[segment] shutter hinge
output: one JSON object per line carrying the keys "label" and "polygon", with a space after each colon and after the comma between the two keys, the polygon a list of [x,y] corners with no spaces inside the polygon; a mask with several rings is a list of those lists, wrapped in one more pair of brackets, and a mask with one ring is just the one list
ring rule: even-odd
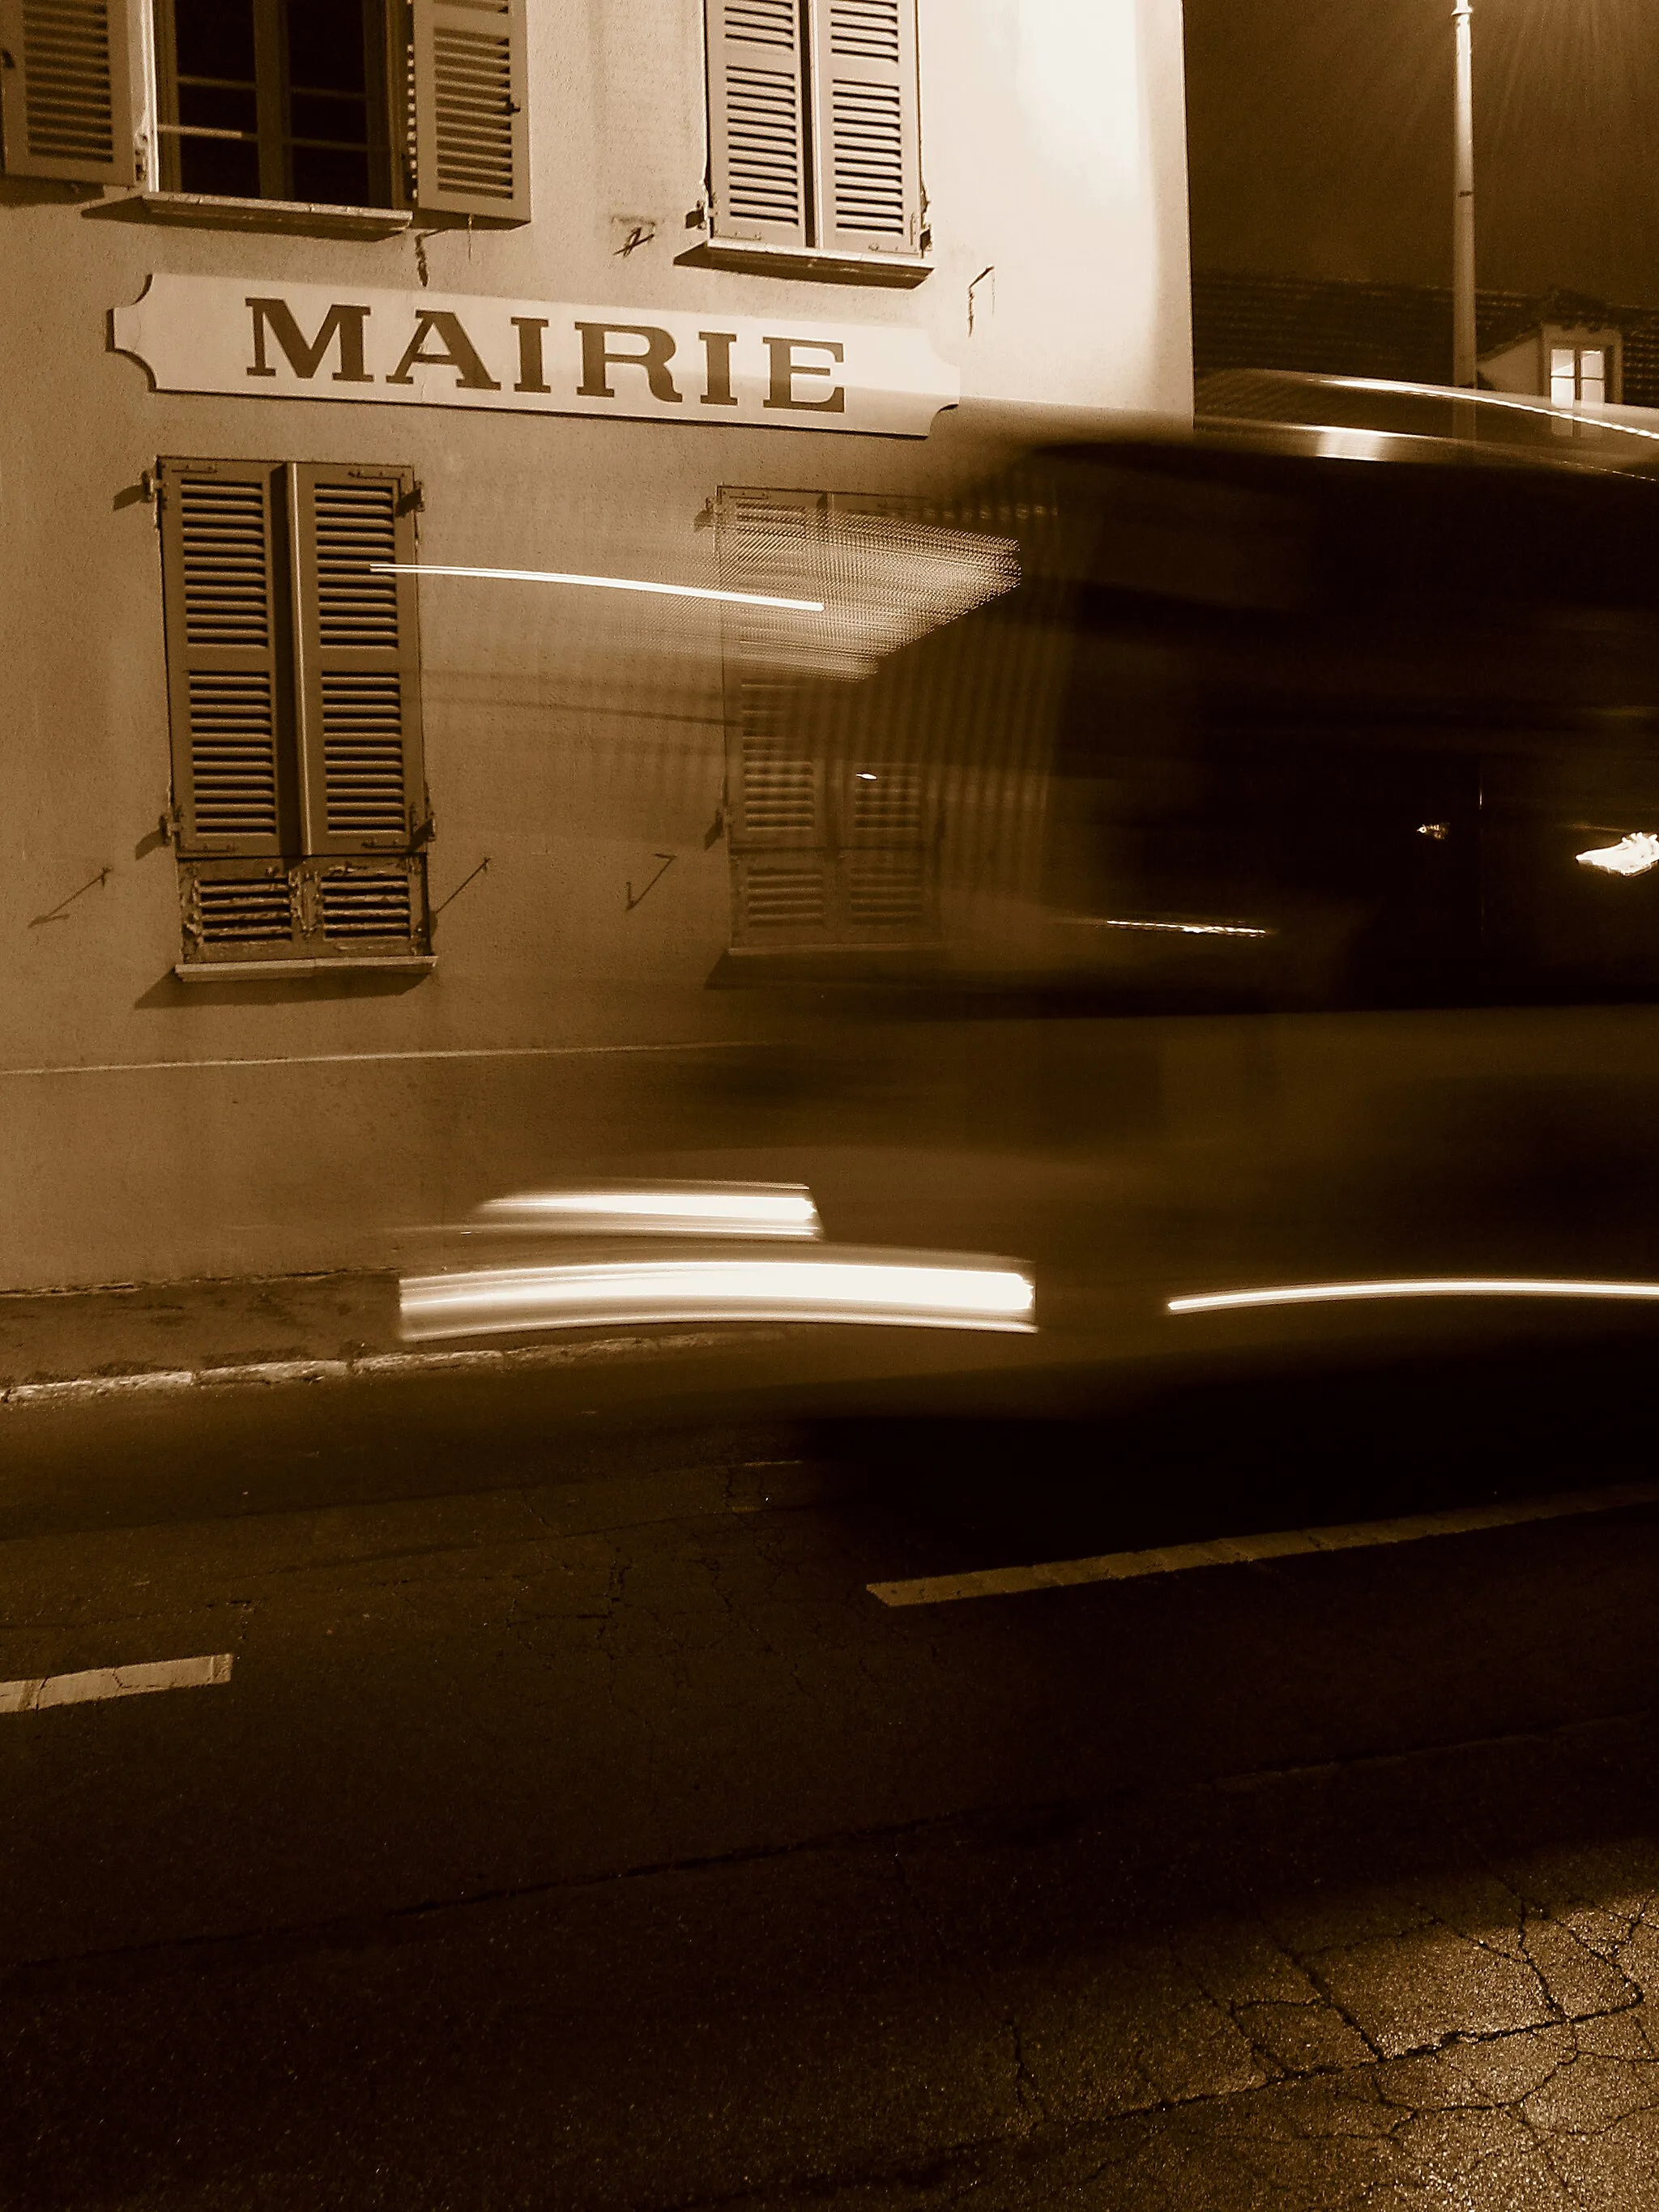
{"label": "shutter hinge", "polygon": [[422,819],[416,808],[410,807],[409,813],[409,832],[411,848],[417,851],[431,842],[435,833],[435,820],[430,811]]}
{"label": "shutter hinge", "polygon": [[158,821],[158,835],[163,841],[177,846],[182,835],[182,817],[176,804],[170,806],[160,815]]}

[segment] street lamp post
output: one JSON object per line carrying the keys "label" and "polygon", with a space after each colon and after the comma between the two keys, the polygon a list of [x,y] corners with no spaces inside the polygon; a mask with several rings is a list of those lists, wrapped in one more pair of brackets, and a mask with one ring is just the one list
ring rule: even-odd
{"label": "street lamp post", "polygon": [[1455,130],[1454,224],[1454,385],[1472,391],[1478,384],[1476,319],[1473,118],[1472,0],[1455,0],[1453,13],[1455,47]]}

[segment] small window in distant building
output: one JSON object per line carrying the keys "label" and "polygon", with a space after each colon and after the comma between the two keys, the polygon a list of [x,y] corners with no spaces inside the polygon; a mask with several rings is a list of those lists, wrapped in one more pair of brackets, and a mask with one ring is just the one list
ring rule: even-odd
{"label": "small window in distant building", "polygon": [[234,198],[355,207],[404,206],[515,222],[529,218],[525,76],[525,0],[154,0],[161,189]]}
{"label": "small window in distant building", "polygon": [[1550,349],[1550,394],[1553,403],[1569,405],[1604,401],[1607,395],[1607,352],[1605,347],[1579,347],[1556,345]]}

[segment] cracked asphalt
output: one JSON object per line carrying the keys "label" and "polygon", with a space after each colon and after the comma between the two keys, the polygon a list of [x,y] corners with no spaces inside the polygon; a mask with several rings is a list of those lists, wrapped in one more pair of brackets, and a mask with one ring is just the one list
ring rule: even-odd
{"label": "cracked asphalt", "polygon": [[868,1595],[870,1581],[1153,1543],[1486,1494],[1521,1463],[1494,1426],[1481,1453],[1434,1452],[1420,1404],[1401,1415],[1421,1451],[1363,1452],[1401,1379],[1217,1399],[1175,1436],[1169,1419],[836,1425],[714,1395],[668,1420],[636,1373],[344,1385],[0,1413],[0,1680],[227,1650],[228,1684],[0,1717],[0,2201],[12,2212],[54,2207],[778,2208],[912,2212],[937,2206],[1485,2212],[1659,2208],[1659,1867],[1653,1705],[1659,1509],[1640,1508],[1394,1547],[896,1612]]}

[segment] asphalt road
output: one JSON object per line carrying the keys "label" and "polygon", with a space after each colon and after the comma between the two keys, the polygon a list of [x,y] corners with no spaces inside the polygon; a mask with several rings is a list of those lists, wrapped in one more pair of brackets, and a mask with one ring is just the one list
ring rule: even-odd
{"label": "asphalt road", "polygon": [[1659,1968],[1653,1706],[1659,1510],[1649,1506],[992,1599],[891,1607],[871,1583],[1487,1501],[1641,1474],[1643,1346],[1510,1345],[1456,1370],[1401,1359],[1286,1374],[1239,1360],[1109,1405],[1055,1392],[1068,1418],[839,1420],[765,1385],[777,1352],[757,1339],[740,1351],[566,1371],[0,1408],[0,1681],[229,1654],[228,1680],[0,1715],[0,2191],[9,2212],[64,2207],[936,2207],[1491,2208],[1659,2206],[1659,2049],[1644,2008]]}

